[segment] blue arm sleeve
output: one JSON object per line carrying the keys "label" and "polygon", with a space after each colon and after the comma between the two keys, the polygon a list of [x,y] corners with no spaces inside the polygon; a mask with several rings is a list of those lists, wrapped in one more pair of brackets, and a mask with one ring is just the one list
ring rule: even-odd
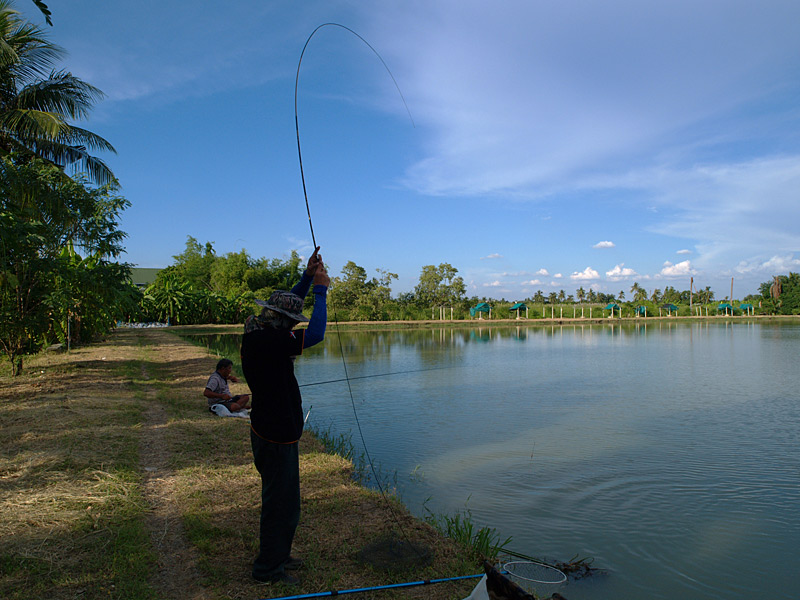
{"label": "blue arm sleeve", "polygon": [[291,289],[291,293],[296,295],[303,299],[307,296],[310,287],[313,280],[313,276],[308,276],[304,270],[301,281]]}
{"label": "blue arm sleeve", "polygon": [[325,333],[327,321],[327,309],[326,302],[327,286],[319,285],[315,285],[313,290],[315,298],[313,311],[303,339],[303,348],[308,348],[322,341]]}

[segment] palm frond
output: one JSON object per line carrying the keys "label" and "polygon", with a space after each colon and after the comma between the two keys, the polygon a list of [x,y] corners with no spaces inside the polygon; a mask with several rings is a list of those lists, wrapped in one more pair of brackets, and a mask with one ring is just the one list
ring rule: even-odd
{"label": "palm frond", "polygon": [[79,145],[84,146],[93,151],[106,151],[116,154],[116,149],[106,140],[97,134],[81,128],[69,125],[68,129],[64,130],[59,137],[59,141],[72,145]]}
{"label": "palm frond", "polygon": [[40,0],[33,0],[34,3],[39,9],[44,16],[47,23],[51,26],[53,25],[51,18],[52,14],[47,5]]}
{"label": "palm frond", "polygon": [[4,48],[0,48],[0,67],[6,67],[15,68],[17,75],[27,78],[37,75],[43,76],[52,68],[53,64],[65,54],[64,50],[59,46],[47,40],[45,32],[38,27],[23,20],[17,11],[10,7],[8,2],[1,2],[0,7],[0,37],[3,41]]}
{"label": "palm frond", "polygon": [[55,113],[40,110],[20,109],[13,109],[0,112],[0,132],[24,142],[33,142],[38,139],[43,138],[55,140],[69,127],[65,120]]}
{"label": "palm frond", "polygon": [[[60,47],[48,41],[45,33],[38,27],[22,19],[9,0],[0,0],[0,151],[32,153],[61,167],[72,166],[77,171],[85,172],[95,183],[104,184],[115,180],[112,172],[102,160],[89,154],[89,150],[115,152],[113,146],[102,137],[85,129],[72,126],[68,121],[87,118],[92,108],[104,95],[99,89],[63,70],[53,70],[53,66],[64,53]],[[49,10],[43,0],[33,0],[51,25]]]}
{"label": "palm frond", "polygon": [[116,182],[116,178],[111,170],[102,159],[90,155],[87,151],[86,147],[78,145],[71,145],[56,141],[41,140],[33,149],[35,154],[62,167],[70,166],[75,173],[85,172],[91,180],[100,185]]}
{"label": "palm frond", "polygon": [[15,99],[16,107],[52,112],[75,119],[83,119],[88,117],[90,110],[96,102],[104,97],[103,93],[98,89],[66,72],[53,72],[48,79],[35,81],[19,90]]}

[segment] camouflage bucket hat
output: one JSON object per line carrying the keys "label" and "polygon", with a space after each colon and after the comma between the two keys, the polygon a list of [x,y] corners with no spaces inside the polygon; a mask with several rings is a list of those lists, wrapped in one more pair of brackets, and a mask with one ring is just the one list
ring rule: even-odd
{"label": "camouflage bucket hat", "polygon": [[293,293],[279,290],[274,292],[267,301],[255,300],[256,304],[287,316],[297,321],[306,322],[310,320],[302,314],[303,304],[303,299]]}

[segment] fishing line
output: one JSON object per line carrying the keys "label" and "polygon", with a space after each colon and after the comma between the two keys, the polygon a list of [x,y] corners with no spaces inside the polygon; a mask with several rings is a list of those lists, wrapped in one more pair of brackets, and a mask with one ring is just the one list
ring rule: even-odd
{"label": "fishing line", "polygon": [[348,380],[344,378],[310,383],[300,384],[299,387],[305,387],[350,381],[354,380],[389,376],[401,374],[416,373],[430,371],[451,369],[459,367],[435,367],[433,368],[420,369],[385,373],[368,375],[351,377]]}
{"label": "fishing line", "polygon": [[[297,146],[299,163],[304,196],[312,239],[313,247],[317,248],[312,222],[303,165],[300,137],[298,110],[297,106],[300,70],[305,52],[313,36],[321,29],[328,26],[338,27],[354,35],[370,48],[382,63],[395,85],[414,126],[413,118],[397,82],[382,57],[364,38],[351,29],[338,23],[331,22],[320,25],[310,34],[303,47],[297,67],[295,86],[295,115]],[[337,327],[337,336],[343,368],[355,420],[364,451],[377,486],[394,521],[402,535],[413,549],[419,554],[415,544],[411,543],[394,510],[389,500],[378,476],[366,443],[358,415],[346,362],[344,348],[339,330],[335,306],[331,303],[334,321]]]}
{"label": "fishing line", "polygon": [[298,64],[296,74],[294,102],[297,146],[301,177],[304,196],[312,239],[313,247],[317,248],[311,216],[303,166],[300,138],[298,112],[298,91],[300,71],[301,66],[305,52],[313,36],[321,29],[328,26],[338,27],[351,33],[363,42],[376,55],[383,65],[391,78],[402,100],[413,126],[415,127],[414,121],[405,99],[396,80],[385,62],[378,52],[361,36],[351,29],[343,25],[332,22],[328,22],[320,25],[310,34],[303,47]]}

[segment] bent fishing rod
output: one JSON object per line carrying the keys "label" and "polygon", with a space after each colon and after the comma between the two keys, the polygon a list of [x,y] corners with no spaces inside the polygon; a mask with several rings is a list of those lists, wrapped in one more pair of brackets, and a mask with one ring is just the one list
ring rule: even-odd
{"label": "bent fishing rod", "polygon": [[[295,84],[295,103],[294,107],[298,157],[304,197],[313,247],[317,247],[311,216],[306,183],[305,180],[301,146],[298,110],[298,95],[300,71],[304,55],[311,40],[318,31],[325,27],[337,27],[350,33],[363,42],[379,59],[394,83],[399,94],[414,125],[408,106],[398,85],[388,66],[378,52],[361,36],[351,29],[343,25],[331,22],[320,25],[310,34],[304,45],[298,61]],[[409,539],[389,500],[377,474],[373,460],[368,449],[360,422],[348,371],[341,335],[337,335],[342,364],[355,422],[364,450],[365,456],[369,464],[377,486],[390,512],[395,523],[405,539]],[[335,322],[338,326],[335,307],[331,301],[331,306]]]}
{"label": "bent fishing rod", "polygon": [[298,111],[298,93],[300,70],[306,50],[311,40],[318,31],[323,28],[328,26],[337,27],[347,31],[355,36],[360,40],[376,55],[383,65],[391,78],[401,98],[411,120],[412,126],[415,126],[412,115],[398,84],[388,66],[378,52],[360,35],[350,28],[335,22],[329,22],[320,25],[310,34],[305,43],[301,52],[297,67],[296,75],[294,99],[294,106],[298,155],[303,192],[306,206],[313,247],[317,247],[311,216],[303,165],[300,138]]}

